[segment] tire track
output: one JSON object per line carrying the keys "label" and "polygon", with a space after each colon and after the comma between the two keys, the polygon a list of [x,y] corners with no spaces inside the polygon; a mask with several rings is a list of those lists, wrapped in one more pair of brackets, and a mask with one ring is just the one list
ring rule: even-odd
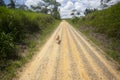
{"label": "tire track", "polygon": [[[40,64],[38,69],[36,70],[36,74],[34,75],[33,80],[42,80],[42,77],[44,80],[43,76],[46,74],[48,74],[46,71],[46,70],[48,67],[46,66],[48,66],[51,59],[51,55],[53,55],[54,47],[55,45],[54,44],[50,44],[47,51],[46,49],[45,52],[46,50],[45,55],[43,58],[45,59],[43,59],[38,63]],[[59,32],[60,30],[61,32],[61,28],[59,26],[57,30],[59,31],[56,31],[55,35],[53,37],[55,37]],[[54,38],[53,38],[51,42],[52,43],[54,43],[54,39],[53,41]],[[38,74],[40,75],[35,75]],[[54,59],[54,61],[55,61],[55,60]],[[53,66],[52,65],[52,67],[53,67]],[[45,76],[45,78],[46,78],[46,77]]]}
{"label": "tire track", "polygon": [[69,55],[68,57],[69,54],[67,42],[68,39],[65,37],[67,36],[66,31],[66,26],[64,24],[60,26],[63,28],[63,32],[64,32],[62,36],[62,40],[61,47],[62,45],[61,50],[60,56],[60,60],[59,64],[60,62],[58,69],[58,75],[57,73],[58,77],[57,75],[57,80],[72,80],[70,68],[70,66]]}
{"label": "tire track", "polygon": [[[76,47],[75,43],[70,35],[70,32],[68,36],[69,38],[72,51],[73,56],[72,54],[74,60],[76,64],[76,67],[80,75],[81,79],[82,80],[90,80],[90,79],[87,72],[85,68],[85,62],[84,64],[83,59],[80,55],[79,57],[79,53]],[[68,32],[69,32],[69,31],[68,30]]]}
{"label": "tire track", "polygon": [[67,29],[67,36],[68,42],[67,43],[69,47],[68,50],[69,48],[69,53],[70,63],[72,74],[72,76],[73,80],[82,80],[76,66],[77,66],[77,65],[74,60],[73,54],[71,53],[73,53],[72,48],[70,44],[70,39],[68,34],[69,34]]}
{"label": "tire track", "polygon": [[[89,62],[87,64],[89,64],[89,67],[87,66],[86,64],[87,68],[88,69],[89,69],[89,70],[88,71],[90,77],[91,75],[91,80],[101,80],[102,79],[107,80],[106,76],[102,73],[104,72],[100,70],[102,69],[93,61],[95,60],[91,60],[95,57],[91,58],[93,57],[89,56],[89,52],[87,52],[86,48],[83,48],[83,44],[82,46],[80,42],[79,44],[78,38],[77,40],[75,35],[74,38],[75,36],[75,41],[77,41],[77,44],[76,44],[78,48],[78,51],[83,53],[82,56],[83,54],[85,58],[83,59],[85,59]],[[91,69],[88,68],[90,67],[90,65],[92,69]],[[95,61],[97,61],[96,59]],[[96,78],[95,76],[96,74]]]}
{"label": "tire track", "polygon": [[[60,60],[61,48],[61,43],[59,46],[58,53],[55,54],[57,54],[56,63],[54,74],[54,75],[51,80],[57,80],[57,75],[58,77],[57,73],[58,75],[58,69],[60,62],[59,64]],[[63,30],[61,27],[61,35],[60,33],[61,38],[62,38]],[[57,44],[57,43],[56,42],[56,44]],[[61,40],[62,40],[62,39],[61,39]]]}
{"label": "tire track", "polygon": [[[53,54],[51,55],[49,55],[50,60],[49,61],[44,73],[42,74],[45,74],[41,77],[40,78],[39,80],[53,80],[54,79],[56,75],[55,76],[56,73],[55,72],[57,68],[57,63],[58,63],[57,59],[59,59],[59,54],[60,50],[59,52],[60,48],[60,47],[61,46],[56,43],[55,42],[56,39],[54,37],[54,44],[53,42],[54,47],[51,53]],[[62,32],[62,28],[60,28],[59,32],[55,35],[59,35],[59,37]],[[46,76],[47,76],[47,77],[46,78]]]}
{"label": "tire track", "polygon": [[[78,49],[79,55],[78,53],[79,57],[82,57],[82,61],[85,62],[84,66],[85,64],[85,70],[86,70],[88,74],[90,79],[93,80],[98,80],[99,79],[97,74],[95,72],[93,68],[89,62],[88,58],[86,57],[84,53],[78,45],[77,41],[73,35],[70,29],[69,28],[69,33],[70,35],[73,40],[71,41],[74,41],[77,51]],[[94,79],[92,78],[93,76],[94,74]],[[71,44],[71,46],[72,46],[72,45]],[[88,68],[88,66],[89,66],[89,67]]]}
{"label": "tire track", "polygon": [[[115,75],[110,72],[112,69],[108,70],[108,67],[109,65],[106,66],[105,64],[107,63],[103,62],[103,60],[101,60],[105,58],[102,58],[100,59],[97,55],[96,57],[96,53],[98,56],[98,53],[93,52],[97,50],[94,49],[94,50],[89,49],[92,47],[90,46],[89,46],[86,44],[85,43],[81,38],[82,37],[78,37],[81,35],[77,34],[77,32],[73,29],[70,30],[74,30],[74,34],[73,32],[74,35],[75,33],[78,38],[80,43],[81,41],[81,45],[85,45],[83,46],[85,50],[83,51],[87,50],[86,51],[90,53],[88,54],[86,54],[86,57],[88,55],[88,57],[90,57],[92,62],[95,63],[96,66],[94,67],[99,69],[96,70],[101,70],[101,74],[103,75],[109,80],[120,80],[118,79],[120,78],[116,79],[117,78],[116,75]],[[102,79],[104,79],[103,77]],[[105,78],[105,80],[106,80],[106,79]]]}
{"label": "tire track", "polygon": [[[47,42],[43,47],[36,57],[31,62],[23,71],[24,71],[21,75],[19,79],[15,79],[18,80],[120,80],[120,74],[116,69],[115,70],[113,65],[110,64],[113,62],[109,62],[101,53],[101,51],[97,50],[96,50],[95,46],[93,46],[80,34],[69,24],[65,21],[62,21],[58,27],[54,32],[53,34]],[[60,38],[63,41],[59,44],[57,43],[56,38],[59,34]]]}
{"label": "tire track", "polygon": [[[61,28],[60,27],[61,23],[58,28],[55,30],[54,34],[50,37],[49,41],[45,44],[40,52],[40,54],[39,52],[35,59],[31,62],[26,70],[22,70],[25,72],[20,73],[20,77],[19,80],[38,80],[34,78],[39,78],[40,75],[35,75],[38,73],[43,71],[38,68],[42,68],[41,65],[43,65],[44,69],[47,64],[48,60],[46,57],[48,56],[47,52],[48,53],[50,49],[52,49],[53,44],[51,44],[55,42],[53,41],[55,37]],[[46,50],[47,49],[49,50]]]}
{"label": "tire track", "polygon": [[[58,57],[59,49],[58,43],[57,45],[55,42],[55,38],[58,34],[59,33],[61,33],[62,29],[63,28],[60,28],[56,35],[55,35],[52,45],[52,49],[49,49],[52,51],[47,51],[46,54],[48,54],[48,55],[46,59],[48,59],[47,63],[45,67],[46,68],[41,69],[43,70],[37,70],[41,72],[39,73],[43,73],[38,75],[40,76],[36,79],[34,78],[36,80],[50,80],[55,76],[55,72],[54,74],[55,70],[57,64],[56,61]],[[43,62],[44,62],[44,61],[43,60]],[[41,68],[41,67],[40,66],[40,68]],[[38,74],[38,73],[37,72],[37,74]],[[47,76],[47,77],[46,78],[46,76]]]}

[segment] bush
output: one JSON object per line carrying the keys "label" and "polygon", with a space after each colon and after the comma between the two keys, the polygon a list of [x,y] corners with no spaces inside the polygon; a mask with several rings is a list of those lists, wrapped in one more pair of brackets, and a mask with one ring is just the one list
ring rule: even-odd
{"label": "bush", "polygon": [[10,59],[8,58],[14,59],[17,54],[15,50],[16,43],[17,44],[21,44],[25,43],[24,40],[29,37],[26,35],[31,35],[37,33],[39,33],[39,31],[42,35],[42,31],[50,25],[48,24],[51,24],[54,20],[54,18],[53,18],[49,15],[37,13],[26,11],[19,10],[15,9],[8,9],[4,7],[0,7],[0,60],[5,59]]}
{"label": "bush", "polygon": [[15,48],[15,47],[14,43],[13,38],[10,34],[6,34],[3,32],[1,32],[0,35],[0,60],[2,60],[4,58],[11,58],[11,57],[16,55],[13,53],[15,53],[13,49]]}
{"label": "bush", "polygon": [[93,12],[82,18],[79,18],[79,23],[78,24],[83,26],[90,25],[88,26],[93,26],[94,29],[95,27],[95,32],[101,33],[106,35],[111,38],[119,39],[120,41],[120,3],[119,3],[115,5],[114,5],[111,7],[110,8],[99,11],[97,11]]}
{"label": "bush", "polygon": [[[75,25],[78,29],[79,27],[79,30],[89,37],[92,41],[98,44],[101,44],[98,46],[102,46],[102,49],[115,60],[119,62],[120,64],[120,3],[119,3],[115,5],[114,5],[107,9],[102,10],[93,12],[83,17],[79,18],[79,19]],[[72,20],[71,21],[72,23]]]}

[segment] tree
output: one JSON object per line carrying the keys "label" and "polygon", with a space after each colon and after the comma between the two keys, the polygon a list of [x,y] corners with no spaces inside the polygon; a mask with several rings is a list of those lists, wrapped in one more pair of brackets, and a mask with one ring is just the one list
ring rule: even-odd
{"label": "tree", "polygon": [[86,9],[84,13],[86,15],[90,13],[94,12],[98,9]]}
{"label": "tree", "polygon": [[19,9],[25,10],[28,10],[28,7],[25,5],[21,5],[20,4]]}
{"label": "tree", "polygon": [[27,0],[21,0],[23,1],[19,3],[15,2],[17,3],[15,4],[17,8],[24,10],[28,10],[29,9],[27,5],[25,5],[25,1]]}
{"label": "tree", "polygon": [[104,4],[109,2],[110,1],[112,0],[101,0],[101,4]]}
{"label": "tree", "polygon": [[101,0],[101,5],[103,5],[103,0]]}
{"label": "tree", "polygon": [[47,6],[43,6],[39,5],[35,6],[31,5],[31,8],[36,12],[41,13],[39,12],[47,14],[48,12]]}
{"label": "tree", "polygon": [[80,12],[77,12],[77,15],[80,15]]}
{"label": "tree", "polygon": [[100,4],[101,2],[101,8],[105,8],[109,6],[105,3],[107,3],[112,0],[101,0]]}
{"label": "tree", "polygon": [[35,6],[31,5],[31,7],[34,11],[43,13],[47,14],[50,13],[50,15],[57,19],[60,19],[59,9],[57,8],[61,5],[57,2],[55,1],[57,0],[42,0],[46,3],[44,4],[40,2],[36,5],[38,6]]}
{"label": "tree", "polygon": [[59,8],[55,6],[52,13],[52,16],[57,19],[60,19],[60,15],[58,9]]}
{"label": "tree", "polygon": [[51,8],[48,10],[53,17],[57,19],[60,19],[60,16],[58,8],[60,5],[61,4],[55,1],[57,0],[44,0],[42,1],[46,2],[47,6],[49,6]]}
{"label": "tree", "polygon": [[71,15],[74,16],[74,13],[72,11]]}
{"label": "tree", "polygon": [[73,8],[71,15],[74,19],[75,16],[75,12],[78,10],[74,9]]}
{"label": "tree", "polygon": [[5,4],[3,0],[0,0],[0,6],[5,6]]}
{"label": "tree", "polygon": [[8,4],[8,7],[13,8],[15,8],[15,0],[10,0],[10,4]]}
{"label": "tree", "polygon": [[34,10],[39,10],[37,9],[41,10],[41,6],[40,5],[36,6],[31,5],[31,8]]}
{"label": "tree", "polygon": [[36,5],[38,6],[35,6],[31,5],[31,8],[35,11],[39,13],[39,12],[47,14],[48,12],[47,6],[44,4],[40,2]]}
{"label": "tree", "polygon": [[46,6],[40,10],[42,11],[40,12],[47,14],[48,12],[47,6]]}

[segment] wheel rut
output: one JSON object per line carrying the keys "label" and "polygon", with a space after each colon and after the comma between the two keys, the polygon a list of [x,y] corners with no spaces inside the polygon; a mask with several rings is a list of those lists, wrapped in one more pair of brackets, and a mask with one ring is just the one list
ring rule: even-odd
{"label": "wheel rut", "polygon": [[16,80],[120,80],[120,73],[118,70],[117,72],[116,66],[120,66],[118,65],[117,65],[113,62],[108,61],[102,52],[102,50],[98,49],[99,48],[95,46],[90,42],[88,41],[86,37],[85,37],[79,32],[73,28],[70,24],[63,20],[58,27],[53,33],[41,50],[38,53],[34,59],[29,63],[27,67],[24,68],[23,72],[21,72],[18,79],[13,79]]}

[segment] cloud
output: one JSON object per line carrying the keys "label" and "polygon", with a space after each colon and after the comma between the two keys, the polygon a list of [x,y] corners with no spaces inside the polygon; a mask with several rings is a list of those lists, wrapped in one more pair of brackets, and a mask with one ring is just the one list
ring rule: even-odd
{"label": "cloud", "polygon": [[[82,17],[84,14],[85,9],[88,8],[93,8],[91,9],[96,8],[98,8],[99,10],[100,5],[100,1],[102,0],[55,0],[61,4],[60,8],[59,6],[61,17],[64,17],[65,19],[65,15],[67,19],[67,17],[71,17],[71,15],[70,15],[73,9],[76,9],[78,13],[79,12],[80,12]],[[26,0],[26,3],[25,3],[29,8],[30,6],[31,5],[37,5],[38,2],[45,3],[41,0]],[[108,3],[106,3],[112,5],[113,4],[120,1],[120,0],[112,0]]]}
{"label": "cloud", "polygon": [[26,0],[25,4],[29,7],[32,5],[37,6],[37,5],[39,2],[44,4],[44,1],[40,0]]}
{"label": "cloud", "polygon": [[58,2],[62,4],[66,1],[64,0],[55,0]]}
{"label": "cloud", "polygon": [[119,1],[120,3],[120,0],[112,0],[106,4],[111,5],[118,3]]}
{"label": "cloud", "polygon": [[70,10],[74,8],[73,6],[74,6],[73,2],[72,1],[68,1],[66,5],[64,7],[65,10]]}
{"label": "cloud", "polygon": [[[102,0],[55,0],[61,4],[60,8],[59,6],[61,17],[63,18],[67,17],[65,18],[69,18],[72,16],[70,15],[73,9],[75,9],[82,14],[80,15],[83,16],[84,14],[85,9],[88,8],[93,8],[91,9],[95,8],[99,9],[100,5],[100,1]],[[29,7],[31,6],[29,5],[37,5],[37,3],[42,2],[40,3],[45,3],[41,0],[26,0],[25,4]],[[110,5],[115,4],[115,3],[120,2],[120,0],[112,0],[106,4]]]}
{"label": "cloud", "polygon": [[61,3],[60,11],[62,12],[60,12],[61,16],[64,16],[65,18],[65,14],[67,19],[68,15],[70,17],[71,16],[70,14],[74,8],[75,10],[76,8],[77,12],[80,12],[82,17],[84,14],[83,14],[86,8],[97,8],[100,4],[100,0],[56,0],[60,3]]}
{"label": "cloud", "polygon": [[62,18],[70,18],[73,17],[69,14],[71,14],[71,11],[70,10],[66,10],[62,9],[60,12]]}
{"label": "cloud", "polygon": [[79,12],[83,11],[88,7],[85,5],[83,4],[85,3],[75,2],[74,7],[75,5],[75,9]]}

